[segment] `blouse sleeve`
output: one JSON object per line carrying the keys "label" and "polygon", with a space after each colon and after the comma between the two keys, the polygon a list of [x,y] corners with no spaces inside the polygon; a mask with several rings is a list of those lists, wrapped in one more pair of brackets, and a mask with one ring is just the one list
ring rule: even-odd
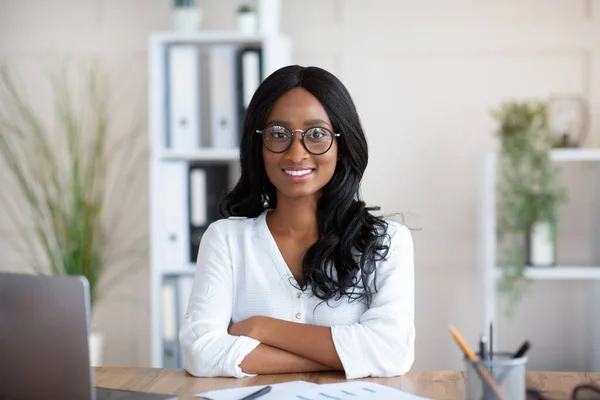
{"label": "blouse sleeve", "polygon": [[231,319],[233,303],[233,275],[229,249],[224,230],[226,221],[219,221],[210,225],[202,237],[198,254],[196,271],[186,316],[180,327],[179,338],[183,351],[185,368],[191,375],[204,377],[221,376],[242,377],[250,375],[242,372],[239,365],[247,354],[254,350],[261,342],[245,336],[233,336],[227,333]]}
{"label": "blouse sleeve", "polygon": [[386,259],[378,262],[376,280],[377,292],[373,294],[371,305],[357,323],[332,326],[332,336],[336,350],[342,362],[347,379],[361,378],[369,376],[384,377],[401,375],[407,372],[413,364],[415,332],[414,321],[414,251],[412,238],[409,229],[399,224],[389,222],[390,247]]}

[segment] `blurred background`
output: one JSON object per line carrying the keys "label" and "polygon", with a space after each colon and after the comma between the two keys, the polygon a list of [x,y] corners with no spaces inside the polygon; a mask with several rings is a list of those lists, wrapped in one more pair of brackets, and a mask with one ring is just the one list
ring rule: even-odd
{"label": "blurred background", "polygon": [[[493,320],[496,349],[513,352],[524,340],[530,340],[529,370],[600,371],[600,266],[600,169],[600,0],[368,0],[262,0],[243,2],[239,0],[0,0],[0,64],[4,68],[1,93],[0,270],[17,272],[86,273],[94,279],[93,329],[101,339],[99,366],[178,366],[176,330],[193,271],[194,251],[204,226],[214,219],[214,195],[237,178],[235,145],[209,137],[216,132],[235,132],[252,88],[273,69],[289,64],[322,66],[340,78],[353,96],[368,139],[370,156],[361,194],[369,205],[380,205],[384,214],[402,213],[408,226],[414,228],[416,289],[416,370],[463,369],[461,354],[448,333],[448,323],[457,327],[474,348]],[[75,165],[84,165],[80,176],[73,172]]]}

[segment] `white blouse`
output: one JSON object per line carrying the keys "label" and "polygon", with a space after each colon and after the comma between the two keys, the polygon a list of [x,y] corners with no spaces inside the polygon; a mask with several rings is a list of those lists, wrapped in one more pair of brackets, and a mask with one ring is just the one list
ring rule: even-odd
{"label": "white blouse", "polygon": [[310,288],[299,290],[295,280],[281,254],[267,225],[266,211],[256,218],[243,218],[233,217],[212,223],[202,237],[198,255],[196,272],[186,316],[180,328],[179,337],[184,356],[184,366],[189,373],[196,376],[247,376],[238,365],[260,342],[250,337],[229,335],[228,330],[229,325],[254,316],[267,316],[283,320],[331,327],[332,338],[348,379],[371,376],[380,377],[401,375],[409,370],[414,360],[414,272],[413,241],[409,230],[398,223],[389,221],[390,248],[386,259],[377,263],[376,287],[370,307],[359,301],[349,302],[347,298],[326,303],[312,295]]}

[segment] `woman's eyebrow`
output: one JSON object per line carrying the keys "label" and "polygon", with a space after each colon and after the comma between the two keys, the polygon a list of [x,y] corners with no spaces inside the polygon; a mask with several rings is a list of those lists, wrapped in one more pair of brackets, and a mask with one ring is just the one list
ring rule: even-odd
{"label": "woman's eyebrow", "polygon": [[290,124],[289,123],[288,121],[278,120],[272,120],[268,122],[267,125],[268,126],[278,125],[286,127]]}
{"label": "woman's eyebrow", "polygon": [[324,120],[320,119],[312,119],[304,122],[305,127],[306,126],[313,125],[322,124],[326,125],[331,126],[329,123]]}

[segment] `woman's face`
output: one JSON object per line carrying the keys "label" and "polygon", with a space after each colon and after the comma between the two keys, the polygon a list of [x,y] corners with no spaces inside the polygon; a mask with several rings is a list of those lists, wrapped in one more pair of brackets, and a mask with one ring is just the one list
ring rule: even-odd
{"label": "woman's face", "polygon": [[[270,181],[278,191],[278,202],[281,196],[288,198],[299,198],[313,196],[316,200],[320,197],[322,188],[330,181],[333,176],[336,166],[338,150],[335,138],[330,139],[334,141],[326,153],[319,155],[311,154],[303,145],[301,132],[297,131],[293,134],[291,147],[282,153],[274,153],[262,145],[262,151],[265,170]],[[280,97],[267,117],[266,127],[275,125],[284,127],[292,131],[299,129],[303,131],[313,127],[325,128],[332,132],[336,132],[325,110],[319,101],[304,88],[294,88]],[[323,135],[319,133],[310,137],[317,143]],[[283,133],[276,133],[276,137],[285,137]],[[309,136],[305,140],[309,142]]]}

